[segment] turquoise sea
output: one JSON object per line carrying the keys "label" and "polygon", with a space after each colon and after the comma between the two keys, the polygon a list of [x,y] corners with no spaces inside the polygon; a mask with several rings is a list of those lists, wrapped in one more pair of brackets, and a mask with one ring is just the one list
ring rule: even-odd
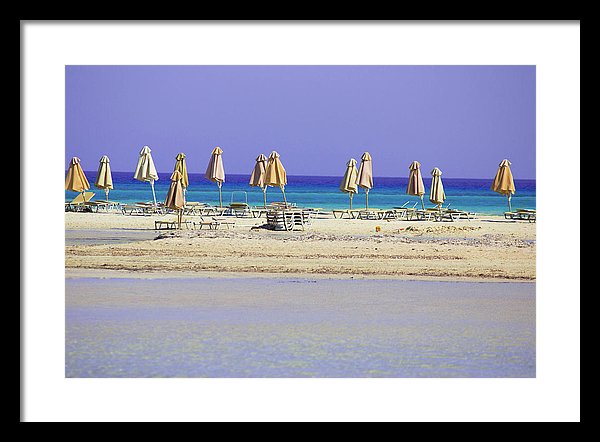
{"label": "turquoise sea", "polygon": [[[473,211],[480,214],[499,215],[508,209],[506,198],[490,190],[492,179],[460,179],[442,177],[447,198],[444,207],[449,203],[451,208]],[[288,202],[307,207],[318,207],[328,210],[348,207],[349,201],[348,195],[340,191],[338,187],[343,177],[311,176],[288,176],[288,183],[285,189]],[[374,187],[369,193],[369,207],[384,209],[402,205],[408,201],[410,206],[416,203],[420,206],[419,198],[405,194],[408,178],[374,177]],[[153,200],[150,184],[138,181],[133,178],[133,172],[112,172],[114,188],[110,193],[110,200],[128,203]],[[258,188],[253,188],[248,185],[249,175],[238,175],[228,174],[222,188],[223,203],[238,202],[246,202],[251,205],[263,205],[263,192]],[[186,196],[187,201],[196,201],[214,204],[218,204],[219,199],[217,185],[204,178],[203,174],[189,174],[189,185]],[[516,192],[512,199],[512,208],[536,209],[536,180],[515,180]],[[154,183],[157,201],[164,201],[168,192],[170,172],[159,172],[159,180]],[[85,171],[86,175],[95,193],[94,199],[101,200],[105,199],[104,191],[93,187],[97,171]],[[283,201],[281,189],[270,187],[267,192],[267,202]],[[365,193],[360,189],[358,194],[353,197],[353,208],[365,207]],[[426,194],[424,198],[426,207],[434,206],[428,201],[430,180],[425,179]],[[77,196],[75,192],[65,191],[66,202]]]}

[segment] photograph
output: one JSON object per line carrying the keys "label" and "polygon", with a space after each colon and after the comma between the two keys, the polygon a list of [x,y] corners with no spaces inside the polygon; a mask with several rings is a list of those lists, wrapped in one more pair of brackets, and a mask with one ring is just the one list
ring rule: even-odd
{"label": "photograph", "polygon": [[[64,378],[536,378],[536,88],[539,72],[535,64],[80,64],[64,64]],[[562,217],[570,211],[567,201],[558,200],[540,219]]]}

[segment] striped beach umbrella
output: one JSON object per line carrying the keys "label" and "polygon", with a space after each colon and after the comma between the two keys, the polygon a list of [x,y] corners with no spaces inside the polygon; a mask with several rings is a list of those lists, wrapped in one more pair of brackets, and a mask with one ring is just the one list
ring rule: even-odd
{"label": "striped beach umbrella", "polygon": [[140,152],[136,169],[133,177],[137,180],[150,183],[152,191],[154,204],[156,207],[157,203],[154,187],[154,181],[159,179],[151,154],[151,150],[148,146],[144,146]]}
{"label": "striped beach umbrella", "polygon": [[222,196],[221,189],[222,185],[225,180],[225,175],[222,157],[223,150],[219,147],[216,147],[212,150],[211,155],[207,169],[205,173],[205,178],[213,182],[217,183],[219,191],[219,206],[222,207]]}
{"label": "striped beach umbrella", "polygon": [[511,206],[511,197],[516,191],[515,187],[512,173],[510,168],[511,162],[505,158],[499,165],[498,170],[491,186],[491,190],[492,190],[507,197],[509,211],[512,211]]}
{"label": "striped beach umbrella", "polygon": [[355,193],[358,193],[358,187],[357,182],[358,172],[356,166],[357,161],[353,158],[351,158],[346,165],[346,171],[340,185],[340,190],[343,192],[348,193],[349,197],[350,207],[348,208],[352,209],[352,200]]}
{"label": "striped beach umbrella", "polygon": [[369,152],[364,152],[361,158],[361,163],[358,172],[356,182],[357,185],[365,189],[366,195],[366,209],[368,209],[368,199],[369,191],[372,189],[373,185],[372,159]]}
{"label": "striped beach umbrella", "polygon": [[256,163],[251,175],[249,183],[253,187],[259,187],[263,190],[264,203],[264,207],[266,207],[266,194],[267,186],[265,180],[267,158],[264,154],[260,154],[256,159]]}
{"label": "striped beach umbrella", "polygon": [[420,197],[422,205],[422,209],[424,209],[423,195],[425,194],[425,190],[423,182],[422,175],[420,169],[420,163],[417,161],[413,161],[409,167],[410,172],[408,184],[406,192],[409,195],[416,196]]}
{"label": "striped beach umbrella", "polygon": [[285,206],[287,207],[287,202],[285,192],[285,186],[287,183],[287,178],[286,171],[280,159],[280,155],[276,151],[272,151],[268,158],[268,162],[266,167],[265,176],[265,184],[271,186],[279,186],[282,192]]}
{"label": "striped beach umbrella", "polygon": [[113,183],[111,171],[110,166],[110,159],[105,155],[101,157],[96,179],[94,184],[96,188],[104,189],[106,197],[106,201],[110,200],[109,199],[109,192],[113,187]]}

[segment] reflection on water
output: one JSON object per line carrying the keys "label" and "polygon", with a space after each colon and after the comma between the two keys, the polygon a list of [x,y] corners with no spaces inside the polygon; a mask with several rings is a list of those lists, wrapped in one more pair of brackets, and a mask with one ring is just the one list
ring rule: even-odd
{"label": "reflection on water", "polygon": [[417,282],[413,281],[239,278],[151,279],[79,279],[66,279],[66,377],[535,377],[535,283],[518,283]]}

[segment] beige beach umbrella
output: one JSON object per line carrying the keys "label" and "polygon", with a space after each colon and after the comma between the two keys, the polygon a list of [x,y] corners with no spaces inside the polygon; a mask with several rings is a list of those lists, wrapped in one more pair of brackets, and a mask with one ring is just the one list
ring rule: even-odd
{"label": "beige beach umbrella", "polygon": [[149,182],[152,190],[154,205],[157,205],[155,192],[154,187],[154,181],[159,179],[151,154],[151,150],[148,146],[144,146],[140,152],[138,161],[134,175],[134,178],[140,181],[145,182]]}
{"label": "beige beach umbrella", "polygon": [[84,173],[80,163],[80,159],[77,157],[73,157],[70,162],[69,167],[65,181],[65,190],[67,190],[81,193],[84,203],[86,198],[85,190],[89,190],[90,185]]}
{"label": "beige beach umbrella", "polygon": [[442,172],[439,168],[435,167],[431,172],[432,178],[430,193],[430,197],[429,198],[432,203],[436,205],[441,209],[441,206],[444,202],[446,198],[443,185],[441,178]]}
{"label": "beige beach umbrella", "polygon": [[505,158],[499,165],[499,167],[491,187],[491,191],[492,190],[503,195],[507,196],[509,211],[511,211],[511,197],[515,192],[515,187],[512,173],[510,168],[511,162]]}
{"label": "beige beach umbrella", "polygon": [[109,158],[105,155],[101,157],[96,179],[94,184],[96,188],[103,189],[105,190],[106,200],[107,202],[109,199],[109,191],[113,188],[113,184]]}
{"label": "beige beach umbrella", "polygon": [[408,184],[406,192],[409,195],[415,196],[419,196],[421,200],[422,205],[422,209],[424,209],[423,195],[425,194],[425,190],[422,175],[420,169],[420,163],[417,161],[413,161],[409,167],[410,172]]}
{"label": "beige beach umbrella", "polygon": [[356,160],[353,158],[351,158],[346,165],[346,171],[340,185],[340,191],[344,192],[349,194],[350,207],[348,208],[352,209],[352,203],[353,195],[358,192],[358,187],[357,182],[358,172],[356,166]]}
{"label": "beige beach umbrella", "polygon": [[368,210],[368,195],[371,188],[372,190],[373,184],[372,159],[368,152],[364,152],[361,158],[361,163],[358,172],[356,182],[357,185],[365,189],[366,195],[366,207]]}
{"label": "beige beach umbrella", "polygon": [[174,171],[179,171],[182,176],[183,194],[184,204],[185,202],[186,191],[189,184],[188,173],[187,171],[186,160],[185,161],[186,155],[183,153],[178,153],[176,157],[176,162],[174,167]]}
{"label": "beige beach umbrella", "polygon": [[266,207],[266,194],[267,186],[265,182],[265,176],[266,170],[267,158],[264,154],[260,154],[256,159],[256,163],[251,175],[249,183],[251,187],[259,187],[262,189],[264,198],[264,207]]}
{"label": "beige beach umbrella", "polygon": [[287,178],[285,169],[282,164],[280,159],[280,155],[276,151],[272,151],[268,158],[268,162],[266,167],[265,176],[265,184],[271,186],[279,186],[282,192],[285,206],[287,207],[287,202],[285,192],[285,186],[287,183]]}
{"label": "beige beach umbrella", "polygon": [[223,150],[219,147],[215,147],[212,151],[208,166],[205,175],[206,178],[213,182],[217,183],[219,191],[219,197],[220,207],[222,207],[222,197],[221,188],[222,184],[225,180],[225,174],[223,164],[222,156]]}
{"label": "beige beach umbrella", "polygon": [[171,174],[171,183],[167,195],[165,202],[166,207],[177,211],[178,225],[180,229],[181,227],[182,217],[183,213],[183,209],[185,204],[183,194],[183,174],[176,170]]}

